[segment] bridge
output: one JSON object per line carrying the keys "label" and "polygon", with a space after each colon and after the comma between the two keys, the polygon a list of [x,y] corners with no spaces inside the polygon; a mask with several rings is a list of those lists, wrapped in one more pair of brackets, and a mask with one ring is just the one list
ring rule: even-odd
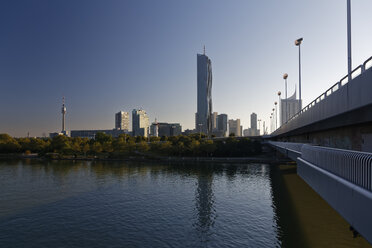
{"label": "bridge", "polygon": [[270,135],[272,139],[280,141],[288,141],[300,143],[315,143],[324,146],[337,147],[337,148],[372,152],[372,57],[371,57],[352,71],[352,79],[349,83],[347,75],[340,80],[292,117],[286,123],[281,126]]}
{"label": "bridge", "polygon": [[372,244],[372,230],[371,226],[372,220],[372,57],[371,57],[352,71],[352,80],[348,83],[348,76],[344,77],[291,118],[268,137],[270,145],[284,155],[297,162],[297,174],[348,222],[352,228]]}

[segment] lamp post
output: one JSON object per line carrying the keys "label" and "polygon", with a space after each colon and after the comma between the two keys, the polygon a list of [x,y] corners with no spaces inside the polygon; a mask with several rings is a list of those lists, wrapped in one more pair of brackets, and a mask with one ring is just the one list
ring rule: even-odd
{"label": "lamp post", "polygon": [[[281,103],[281,93],[279,90],[278,92],[277,95],[278,93],[279,103]],[[280,117],[282,121],[283,118],[282,113],[283,109],[282,111],[282,105],[280,111],[281,109],[281,114]]]}
{"label": "lamp post", "polygon": [[260,125],[261,119],[258,120],[259,125],[258,130],[258,132],[259,130],[258,135],[260,135]]}
{"label": "lamp post", "polygon": [[271,134],[273,131],[273,123],[272,114],[270,117],[271,129]]}
{"label": "lamp post", "polygon": [[277,128],[277,102],[273,103],[275,104],[275,131]]}
{"label": "lamp post", "polygon": [[287,100],[287,81],[288,75],[286,72],[283,76],[283,78],[285,81],[285,91],[286,107],[286,123],[288,120],[288,109],[287,105],[288,107]]}
{"label": "lamp post", "polygon": [[299,47],[299,96],[300,106],[300,110],[302,109],[302,105],[301,90],[301,44],[303,40],[303,38],[300,38],[295,41],[295,45]]}
{"label": "lamp post", "polygon": [[351,1],[349,0],[347,0],[347,30],[348,54],[348,82],[352,81],[351,80],[352,63],[351,52]]}

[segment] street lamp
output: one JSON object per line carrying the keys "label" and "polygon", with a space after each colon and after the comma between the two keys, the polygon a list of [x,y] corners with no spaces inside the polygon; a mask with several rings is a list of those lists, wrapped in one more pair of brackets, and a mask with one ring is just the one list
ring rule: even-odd
{"label": "street lamp", "polygon": [[347,25],[348,49],[348,82],[352,81],[351,80],[352,63],[351,52],[351,1],[349,0],[347,0]]}
{"label": "street lamp", "polygon": [[[281,103],[281,93],[279,90],[278,92],[277,95],[278,93],[279,103]],[[282,113],[283,109],[282,111],[282,104],[281,106],[281,110],[280,108],[281,112],[281,113],[280,117],[282,121],[283,118]],[[279,121],[277,122],[279,123]],[[279,126],[279,124],[277,125]]]}
{"label": "street lamp", "polygon": [[288,120],[288,109],[287,104],[288,106],[287,101],[287,81],[288,75],[286,72],[283,76],[283,78],[285,81],[285,91],[286,107],[286,123]]}
{"label": "street lamp", "polygon": [[302,105],[301,90],[301,51],[300,47],[301,49],[301,44],[303,40],[303,38],[300,38],[295,41],[295,45],[299,47],[299,96],[300,106],[300,110],[302,109]]}
{"label": "street lamp", "polygon": [[275,129],[277,129],[277,102],[273,103],[275,104]]}
{"label": "street lamp", "polygon": [[273,131],[273,120],[271,115],[270,117],[271,130],[271,134]]}
{"label": "street lamp", "polygon": [[260,135],[260,125],[261,119],[258,120],[259,125],[258,130],[259,131],[258,135]]}

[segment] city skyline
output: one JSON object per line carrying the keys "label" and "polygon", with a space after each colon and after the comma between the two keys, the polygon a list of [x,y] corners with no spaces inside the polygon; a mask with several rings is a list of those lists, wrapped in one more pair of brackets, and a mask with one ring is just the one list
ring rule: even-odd
{"label": "city skyline", "polygon": [[[37,136],[59,130],[61,125],[60,105],[62,96],[66,96],[66,130],[112,128],[112,114],[123,109],[134,109],[140,106],[149,113],[149,118],[181,123],[184,129],[193,129],[196,104],[196,67],[195,54],[201,53],[205,43],[207,52],[213,60],[213,109],[220,113],[227,113],[231,119],[240,119],[244,128],[249,126],[249,113],[254,112],[268,125],[271,110],[277,100],[277,91],[284,92],[283,73],[288,73],[288,92],[292,92],[298,82],[298,51],[293,43],[296,38],[304,37],[302,48],[302,96],[304,107],[347,73],[346,18],[346,3],[335,0],[296,4],[293,0],[279,2],[271,1],[264,3],[239,1],[232,3],[217,1],[190,1],[186,3],[175,3],[170,1],[148,2],[129,2],[67,1],[62,3],[43,1],[4,1],[0,3],[1,23],[4,38],[0,42],[0,80],[2,88],[0,98],[0,132],[16,136]],[[372,54],[372,35],[365,31],[372,18],[368,12],[372,5],[369,0],[352,1],[352,27],[353,69]]]}

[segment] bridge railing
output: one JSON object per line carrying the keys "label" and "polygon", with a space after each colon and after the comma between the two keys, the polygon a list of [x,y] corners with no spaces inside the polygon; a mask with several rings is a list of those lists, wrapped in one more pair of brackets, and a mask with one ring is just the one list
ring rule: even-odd
{"label": "bridge railing", "polygon": [[[312,109],[335,92],[339,90],[349,83],[348,78],[348,74],[339,81],[333,85],[327,90],[293,116],[285,123],[273,132],[273,135],[275,135],[295,129],[301,127],[301,123],[298,121],[293,125],[294,121],[300,117],[305,113]],[[354,79],[361,75],[366,71],[372,67],[372,56],[365,61],[365,62],[354,69],[351,74],[351,78]],[[303,125],[309,124],[309,120],[301,121]],[[346,98],[341,100],[346,101]],[[318,107],[319,110],[323,108]],[[320,116],[317,113],[316,116]],[[307,119],[309,118],[304,118]]]}
{"label": "bridge railing", "polygon": [[338,176],[367,190],[372,191],[372,153],[359,152],[346,150],[322,147],[307,145],[303,145],[301,150],[302,152],[301,158],[325,170]]}
{"label": "bridge railing", "polygon": [[281,142],[269,141],[269,144],[285,149],[288,149],[301,153],[302,146],[305,144],[301,143],[297,143],[285,142]]}

